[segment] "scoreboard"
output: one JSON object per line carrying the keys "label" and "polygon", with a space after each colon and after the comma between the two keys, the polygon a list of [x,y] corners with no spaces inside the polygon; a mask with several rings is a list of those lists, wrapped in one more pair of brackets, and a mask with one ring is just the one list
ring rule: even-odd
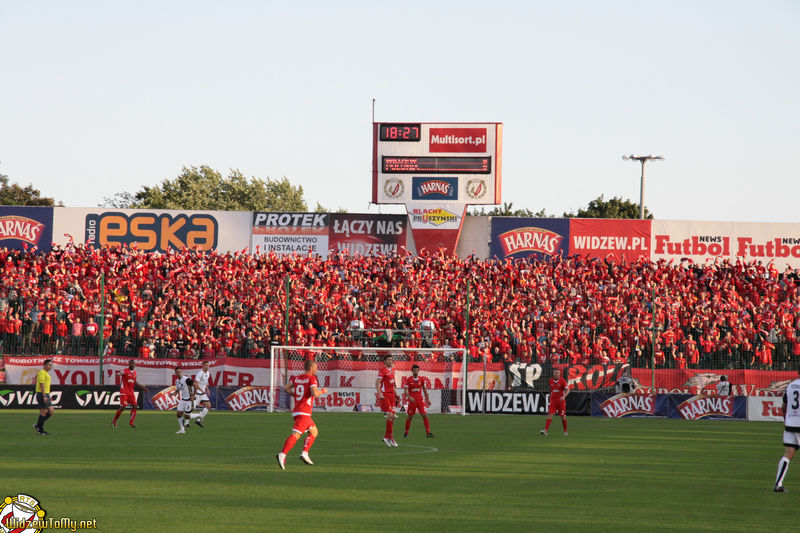
{"label": "scoreboard", "polygon": [[405,204],[430,200],[463,204],[500,204],[501,197],[502,123],[373,123],[373,187],[372,202],[380,204]]}

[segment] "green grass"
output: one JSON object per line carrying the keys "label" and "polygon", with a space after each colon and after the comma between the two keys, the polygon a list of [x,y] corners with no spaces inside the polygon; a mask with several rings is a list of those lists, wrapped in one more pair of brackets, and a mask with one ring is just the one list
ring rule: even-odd
{"label": "green grass", "polygon": [[288,413],[210,413],[205,430],[192,425],[187,435],[176,435],[175,413],[139,412],[136,430],[126,427],[127,412],[116,431],[109,424],[113,412],[58,412],[45,426],[53,435],[44,438],[33,433],[36,411],[0,411],[0,498],[22,492],[37,497],[49,516],[96,520],[100,531],[348,531],[787,531],[800,523],[800,460],[788,470],[786,495],[771,492],[778,459],[783,451],[780,424],[763,423],[629,419],[614,420],[570,417],[570,435],[563,438],[557,418],[548,437],[538,435],[544,417],[432,415],[433,439],[425,439],[420,419],[416,416],[409,438],[402,438],[402,421],[395,426],[399,448],[386,448],[381,441],[384,423],[380,414],[314,414],[321,433],[311,452],[314,467],[299,462],[302,440],[293,449],[282,472],[274,459],[292,425]]}

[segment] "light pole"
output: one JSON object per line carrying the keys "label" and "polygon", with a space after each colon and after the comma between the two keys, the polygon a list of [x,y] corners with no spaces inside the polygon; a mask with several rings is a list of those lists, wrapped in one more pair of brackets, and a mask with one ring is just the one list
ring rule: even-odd
{"label": "light pole", "polygon": [[650,160],[662,160],[665,158],[661,155],[655,156],[652,155],[642,156],[630,155],[622,155],[623,160],[635,160],[641,163],[640,199],[639,219],[644,219],[644,196],[645,174],[644,170],[646,162]]}

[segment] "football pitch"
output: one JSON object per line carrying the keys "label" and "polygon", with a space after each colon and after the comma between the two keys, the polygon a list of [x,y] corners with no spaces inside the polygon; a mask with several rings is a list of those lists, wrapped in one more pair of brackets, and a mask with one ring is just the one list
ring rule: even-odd
{"label": "football pitch", "polygon": [[785,484],[789,494],[771,492],[778,460],[783,451],[780,424],[762,423],[570,417],[568,437],[562,436],[560,420],[554,418],[549,436],[539,435],[545,417],[431,415],[433,439],[426,438],[420,418],[415,416],[409,437],[402,438],[404,416],[394,425],[398,448],[387,448],[382,442],[384,423],[381,414],[315,413],[320,435],[311,451],[313,467],[300,462],[301,439],[287,458],[287,471],[280,470],[274,457],[289,432],[292,422],[289,413],[210,413],[204,430],[192,424],[186,435],[178,435],[175,413],[139,411],[136,430],[127,427],[128,413],[123,414],[118,430],[109,426],[113,412],[58,412],[45,425],[51,436],[41,437],[32,430],[35,410],[0,412],[0,499],[22,493],[36,498],[49,517],[96,521],[98,531],[382,531],[788,531],[800,525],[800,461],[790,467]]}

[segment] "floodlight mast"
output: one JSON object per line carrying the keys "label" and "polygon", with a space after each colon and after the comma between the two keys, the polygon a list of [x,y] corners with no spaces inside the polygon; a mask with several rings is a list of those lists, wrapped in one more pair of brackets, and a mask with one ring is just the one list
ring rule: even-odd
{"label": "floodlight mast", "polygon": [[632,160],[639,161],[641,164],[640,198],[639,218],[644,220],[644,200],[645,178],[645,165],[648,160],[661,160],[665,159],[662,155],[653,156],[655,155],[639,156],[631,154],[622,156],[623,160]]}

